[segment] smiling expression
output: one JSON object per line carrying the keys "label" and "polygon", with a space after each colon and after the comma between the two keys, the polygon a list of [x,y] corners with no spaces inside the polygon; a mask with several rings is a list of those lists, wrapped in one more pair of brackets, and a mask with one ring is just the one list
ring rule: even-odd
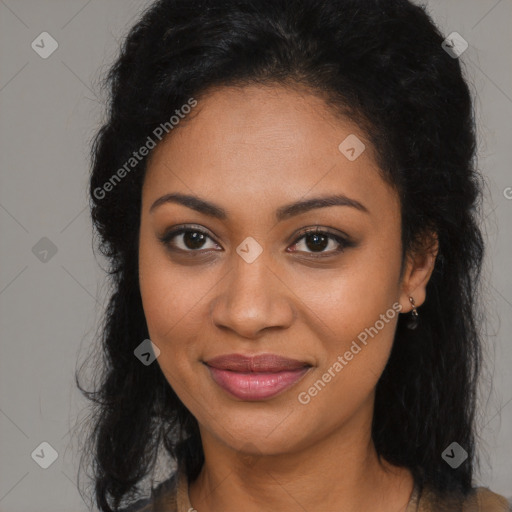
{"label": "smiling expression", "polygon": [[[172,132],[151,154],[143,187],[139,250],[140,287],[150,338],[162,351],[157,361],[170,385],[198,421],[201,429],[237,450],[249,439],[264,453],[280,453],[309,445],[354,420],[367,427],[371,420],[375,387],[389,357],[398,316],[388,322],[307,406],[296,400],[299,393],[311,387],[350,347],[359,334],[372,325],[397,301],[407,302],[400,279],[401,247],[400,203],[396,191],[383,180],[372,153],[372,146],[357,124],[334,115],[319,96],[278,86],[247,86],[243,88],[225,87],[212,91],[199,101],[194,117]],[[228,367],[217,371],[205,363],[217,357],[234,354],[248,356],[271,354],[301,362],[301,368],[281,373],[287,382],[277,389],[275,368],[260,367],[261,375],[234,374]],[[354,161],[341,152],[338,146],[352,134],[367,147]],[[256,396],[250,392],[268,386],[277,392]],[[242,258],[244,251],[256,258]]]}

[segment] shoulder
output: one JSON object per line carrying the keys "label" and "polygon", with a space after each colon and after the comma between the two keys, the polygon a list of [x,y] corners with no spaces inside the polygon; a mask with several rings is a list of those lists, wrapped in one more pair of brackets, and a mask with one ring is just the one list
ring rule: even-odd
{"label": "shoulder", "polygon": [[489,489],[485,487],[477,487],[468,498],[469,504],[471,506],[478,512],[508,512],[512,511],[512,504],[503,496],[493,492]]}
{"label": "shoulder", "polygon": [[125,508],[119,510],[119,512],[154,512],[164,510],[167,512],[177,512],[176,496],[178,476],[175,472],[169,479],[159,484],[156,488],[152,490],[152,494],[150,498],[141,499]]}
{"label": "shoulder", "polygon": [[422,493],[419,507],[417,508],[418,512],[512,512],[512,506],[505,497],[493,492],[489,489],[485,487],[475,487],[470,493],[465,496],[455,493],[440,495],[435,492],[431,488],[427,487]]}

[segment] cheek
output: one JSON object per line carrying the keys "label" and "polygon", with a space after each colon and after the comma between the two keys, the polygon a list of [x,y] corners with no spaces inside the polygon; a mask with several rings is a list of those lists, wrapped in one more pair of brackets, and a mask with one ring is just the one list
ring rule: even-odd
{"label": "cheek", "polygon": [[175,332],[187,326],[190,321],[199,311],[206,292],[210,287],[208,273],[203,273],[201,283],[198,282],[197,273],[197,268],[180,266],[173,263],[160,243],[150,232],[149,228],[142,228],[139,246],[139,283],[144,311],[149,331],[155,342],[163,343],[173,339]]}
{"label": "cheek", "polygon": [[194,389],[198,362],[197,351],[200,340],[193,328],[194,322],[193,316],[197,313],[201,297],[192,290],[188,290],[186,277],[178,271],[170,272],[169,265],[155,258],[149,259],[144,258],[144,250],[142,247],[139,269],[139,279],[144,312],[150,339],[161,350],[157,362],[168,383],[185,404],[190,405],[190,390]]}
{"label": "cheek", "polygon": [[[204,327],[211,325],[209,302],[222,278],[220,273],[216,273],[200,265],[180,265],[173,262],[166,252],[153,237],[142,229],[139,250],[139,282],[143,307],[150,338],[161,351],[157,361],[167,381],[189,410],[198,417],[202,417],[204,407],[198,405],[203,402],[197,396],[206,397],[211,390],[205,384],[206,377],[204,365],[201,361],[205,348],[209,343],[209,331]],[[214,397],[210,396],[209,401],[213,401]]]}
{"label": "cheek", "polygon": [[198,324],[197,317],[200,313],[205,292],[209,287],[198,287],[196,282],[192,278],[193,269],[184,270],[173,264],[162,249],[141,230],[141,236],[139,250],[139,283],[144,313],[148,328],[150,339],[158,346],[161,351],[158,361],[165,373],[173,373],[182,371],[186,366],[190,366],[191,352],[197,348],[194,340],[198,337],[193,327]]}
{"label": "cheek", "polygon": [[372,245],[346,256],[344,267],[323,275],[318,274],[317,280],[309,279],[307,273],[302,272],[302,277],[295,280],[294,290],[311,312],[308,317],[314,323],[311,327],[319,341],[321,349],[316,352],[320,354],[318,368],[299,390],[309,395],[304,400],[316,401],[316,407],[322,408],[333,401],[340,401],[340,414],[353,409],[372,393],[388,360],[392,348],[399,311],[399,284],[400,256],[398,250],[382,245],[378,247]]}
{"label": "cheek", "polygon": [[140,266],[140,287],[144,311],[150,334],[158,341],[162,342],[168,339],[172,339],[174,333],[185,328],[201,306],[201,299],[204,292],[193,287],[191,281],[182,273],[178,271],[171,272],[164,266],[154,265],[150,267]]}
{"label": "cheek", "polygon": [[[386,313],[398,299],[400,295],[399,273],[400,267],[400,257],[398,249],[381,244],[368,243],[368,245],[346,253],[342,258],[342,264],[336,268],[323,271],[305,268],[295,269],[283,277],[290,283],[294,293],[310,310],[309,317],[317,319],[318,327],[322,327],[324,339],[331,339],[330,344],[341,350],[344,344],[355,338],[366,329],[374,325],[381,315]],[[392,337],[393,330],[387,321],[384,327],[380,321],[378,330],[382,330],[383,337]],[[396,317],[395,310],[392,309],[386,321]]]}
{"label": "cheek", "polygon": [[367,301],[365,309],[352,308],[350,301],[340,300],[340,304],[345,305],[344,309],[330,309],[331,318],[340,317],[342,321],[330,324],[336,326],[334,331],[324,329],[322,340],[322,356],[318,366],[308,379],[304,381],[297,391],[296,398],[301,415],[303,428],[315,430],[324,435],[364,410],[370,419],[375,388],[387,363],[392,348],[398,313],[390,302],[383,307],[379,307],[380,301],[376,301],[370,308]]}

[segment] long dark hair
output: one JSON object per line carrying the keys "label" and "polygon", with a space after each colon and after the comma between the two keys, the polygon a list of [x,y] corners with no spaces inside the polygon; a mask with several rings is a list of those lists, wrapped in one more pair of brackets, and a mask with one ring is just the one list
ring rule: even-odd
{"label": "long dark hair", "polygon": [[[442,49],[443,37],[423,8],[404,0],[160,0],[152,4],[128,34],[121,51],[106,80],[110,99],[107,119],[93,142],[90,187],[91,210],[99,249],[108,259],[112,291],[99,338],[102,348],[94,390],[87,391],[76,378],[78,387],[92,402],[91,431],[87,444],[92,464],[96,503],[102,511],[116,510],[135,496],[143,479],[153,474],[161,450],[193,479],[198,475],[204,459],[197,422],[171,389],[157,363],[145,367],[132,352],[148,336],[138,283],[138,245],[141,193],[147,156],[128,169],[125,164],[156,130],[193,97],[199,102],[212,86],[266,84],[308,87],[334,108],[362,126],[376,149],[383,177],[395,186],[401,201],[403,254],[416,248],[427,232],[436,234],[440,248],[416,331],[407,329],[400,314],[392,354],[377,387],[372,436],[379,456],[394,464],[409,468],[418,483],[428,483],[440,492],[457,490],[466,493],[471,489],[475,459],[475,395],[481,357],[479,283],[484,244],[478,224],[483,181],[476,169],[474,121],[471,97],[458,60]],[[440,456],[454,440],[468,452],[468,459],[455,471]],[[121,180],[111,178],[125,165]]]}

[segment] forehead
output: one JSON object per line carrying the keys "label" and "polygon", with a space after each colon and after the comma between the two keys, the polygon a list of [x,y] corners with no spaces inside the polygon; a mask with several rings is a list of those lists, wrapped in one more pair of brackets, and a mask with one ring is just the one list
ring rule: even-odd
{"label": "forehead", "polygon": [[[206,197],[219,197],[240,208],[249,207],[253,204],[280,204],[310,195],[338,192],[362,201],[371,196],[376,208],[384,208],[389,201],[396,201],[395,195],[381,176],[373,155],[373,149],[365,134],[357,124],[333,112],[321,98],[311,92],[276,86],[247,86],[242,88],[226,87],[216,89],[199,99],[192,116],[164,139],[154,150],[148,163],[144,187],[148,200],[160,194],[176,191]],[[343,152],[345,140],[359,152],[364,145],[364,151],[353,161]]]}

